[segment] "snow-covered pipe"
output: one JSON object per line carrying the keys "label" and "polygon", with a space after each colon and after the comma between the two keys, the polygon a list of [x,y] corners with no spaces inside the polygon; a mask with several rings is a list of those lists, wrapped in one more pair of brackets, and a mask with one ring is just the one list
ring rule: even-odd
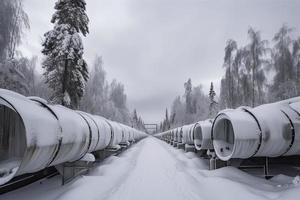
{"label": "snow-covered pipe", "polygon": [[172,141],[172,137],[170,131],[166,131],[166,133],[165,133],[167,137],[167,139],[170,143]]}
{"label": "snow-covered pipe", "polygon": [[192,130],[191,132],[192,129],[194,124],[188,124],[190,125],[186,125],[182,127],[182,143],[184,144],[193,145],[193,138],[191,134]]}
{"label": "snow-covered pipe", "polygon": [[100,131],[98,126],[94,119],[93,115],[81,111],[77,111],[84,119],[88,125],[88,126],[90,133],[90,138],[88,151],[89,153],[94,151],[98,150],[97,147],[98,143],[100,139]]}
{"label": "snow-covered pipe", "polygon": [[[101,117],[78,111],[74,111],[65,107],[58,105],[49,105],[45,100],[35,97],[28,98],[11,91],[0,89],[0,185],[6,183],[14,177],[22,174],[35,172],[51,166],[57,165],[62,163],[75,161],[82,158],[88,153],[106,148],[110,145],[116,145],[120,143],[122,138],[122,131],[118,123],[109,121]],[[141,138],[146,136],[145,133],[135,132],[137,137]]]}
{"label": "snow-covered pipe", "polygon": [[[61,127],[62,132],[62,136],[60,141],[58,145],[58,150],[55,159],[53,160],[52,165],[56,165],[68,161],[75,161],[83,157],[89,150],[90,143],[92,135],[88,124],[84,118],[78,113],[70,109],[60,105],[47,105],[55,114],[58,118],[59,123]],[[41,146],[43,145],[38,145]]]}
{"label": "snow-covered pipe", "polygon": [[147,134],[143,132],[138,130],[134,130],[135,132],[135,140],[137,141],[142,139],[146,137],[147,135]]}
{"label": "snow-covered pipe", "polygon": [[121,124],[120,124],[122,129],[123,135],[121,142],[123,144],[130,144],[131,141],[134,141],[132,140],[131,139],[131,130],[132,132],[131,127]]}
{"label": "snow-covered pipe", "polygon": [[183,134],[182,127],[179,127],[178,130],[178,139],[179,143],[183,143],[182,137],[183,139]]}
{"label": "snow-covered pipe", "polygon": [[298,107],[300,100],[300,98],[293,98],[287,100],[269,104],[265,104],[254,108],[243,107],[233,110],[225,110],[220,112],[214,120],[212,133],[213,141],[213,145],[216,153],[219,158],[226,161],[232,158],[249,158],[253,156],[258,157],[274,157],[290,155],[300,155],[299,140],[300,136],[299,121],[300,106]]}
{"label": "snow-covered pipe", "polygon": [[112,138],[112,134],[111,136],[112,131],[110,126],[105,118],[101,117],[102,116],[92,115],[93,119],[97,125],[99,133],[99,139],[96,147],[95,150],[101,150],[107,148]]}
{"label": "snow-covered pipe", "polygon": [[174,141],[174,134],[172,130],[168,130],[168,133],[170,136],[171,141]]}
{"label": "snow-covered pipe", "polygon": [[193,135],[193,137],[194,145],[197,150],[209,149],[213,149],[213,146],[211,136],[212,120],[208,119],[210,120],[200,121],[194,124],[192,131]]}
{"label": "snow-covered pipe", "polygon": [[181,143],[180,136],[180,128],[175,128],[174,131],[175,139],[174,139],[177,143]]}
{"label": "snow-covered pipe", "polygon": [[[47,109],[21,95],[6,90],[0,89],[0,111],[1,135],[0,147],[1,149],[0,169],[1,173],[0,180],[0,184],[3,184],[13,178],[15,175],[25,173],[29,165],[33,167],[29,172],[42,169],[49,164],[49,160],[53,160],[59,142],[61,137],[61,128],[56,117],[50,113],[49,113]],[[39,162],[33,165],[31,158],[39,159]],[[42,146],[47,148],[38,148]]]}
{"label": "snow-covered pipe", "polygon": [[119,124],[113,121],[107,120],[106,120],[109,125],[110,125],[111,131],[111,138],[110,142],[108,146],[111,147],[115,147],[121,143],[123,135],[122,129]]}
{"label": "snow-covered pipe", "polygon": [[134,131],[130,126],[129,129],[129,142],[134,142]]}

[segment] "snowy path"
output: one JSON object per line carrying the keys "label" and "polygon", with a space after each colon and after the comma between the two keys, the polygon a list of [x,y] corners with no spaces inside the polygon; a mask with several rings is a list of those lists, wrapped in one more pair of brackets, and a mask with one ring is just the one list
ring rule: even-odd
{"label": "snowy path", "polygon": [[156,140],[152,139],[148,139],[145,143],[138,156],[136,164],[129,175],[115,191],[108,199],[110,200],[127,199],[142,199],[146,200],[157,199],[197,199],[193,192],[188,189],[184,178],[188,176],[184,173],[184,167],[180,161],[176,160],[174,156]]}
{"label": "snowy path", "polygon": [[79,200],[151,200],[195,200],[226,199],[230,200],[237,199],[249,200],[272,199],[299,199],[300,195],[300,185],[292,183],[293,178],[284,176],[278,176],[271,181],[252,176],[237,169],[229,167],[211,171],[207,170],[208,166],[206,161],[197,157],[194,153],[185,153],[184,151],[176,149],[157,139],[153,138],[146,138],[119,156],[106,159],[103,163],[90,174],[80,178],[74,183],[61,187],[59,177],[49,180],[43,182],[43,184],[36,183],[12,193],[0,196],[0,199],[14,200],[25,199],[36,200],[40,199]]}

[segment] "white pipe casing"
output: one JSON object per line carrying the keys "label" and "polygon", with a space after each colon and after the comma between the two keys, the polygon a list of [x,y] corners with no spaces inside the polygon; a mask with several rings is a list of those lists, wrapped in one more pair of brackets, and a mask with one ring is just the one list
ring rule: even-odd
{"label": "white pipe casing", "polygon": [[177,142],[176,133],[175,129],[174,129],[170,130],[170,131],[172,135],[172,140],[175,142]]}
{"label": "white pipe casing", "polygon": [[82,116],[78,113],[70,109],[60,105],[48,105],[52,110],[58,117],[62,130],[62,136],[61,145],[54,161],[53,162],[54,165],[62,163],[68,161],[70,162],[75,161],[81,158],[88,152],[91,139],[90,131],[87,123]]}
{"label": "white pipe casing", "polygon": [[186,125],[182,127],[182,143],[185,144],[192,144],[193,146],[193,140],[191,136],[191,130],[194,124],[188,124],[190,125]]}
{"label": "white pipe casing", "polygon": [[122,130],[122,129],[119,124],[113,121],[107,120],[106,120],[109,125],[110,125],[111,129],[111,134],[112,134],[110,142],[108,146],[111,147],[115,147],[121,143],[123,135]]}
{"label": "white pipe casing", "polygon": [[256,151],[259,147],[259,141],[261,132],[254,118],[242,109],[240,108],[235,110],[229,110],[221,111],[217,116],[214,121],[212,129],[212,136],[214,149],[218,157],[223,160],[228,160],[231,158],[248,158],[255,154]]}
{"label": "white pipe casing", "polygon": [[7,182],[17,175],[28,173],[40,170],[50,165],[55,156],[61,136],[61,129],[57,118],[44,107],[39,104],[32,101],[21,95],[4,89],[0,89],[0,114],[1,132],[2,138],[0,146],[1,150],[0,157],[0,169],[1,175],[0,180],[0,184]]}
{"label": "white pipe casing", "polygon": [[180,136],[180,128],[176,128],[174,129],[175,133],[175,140],[177,143],[181,143]]}
{"label": "white pipe casing", "polygon": [[254,156],[278,157],[282,155],[287,152],[291,143],[292,139],[292,129],[289,119],[280,109],[281,105],[279,104],[266,104],[250,109],[246,109],[250,112],[255,116],[261,128],[261,144],[258,150]]}
{"label": "white pipe casing", "polygon": [[170,134],[171,141],[174,141],[174,135],[172,130],[168,130],[169,136]]}
{"label": "white pipe casing", "polygon": [[97,125],[97,126],[99,130],[100,135],[99,136],[99,140],[95,149],[96,151],[98,150],[102,150],[106,148],[109,144],[112,138],[112,132],[111,128],[106,119],[100,116],[94,115],[93,114],[93,119]]}
{"label": "white pipe casing", "polygon": [[97,146],[99,142],[100,138],[100,131],[98,126],[94,119],[93,115],[90,114],[85,112],[79,111],[77,111],[84,119],[87,123],[90,131],[90,143],[88,151],[89,153],[97,150]]}
{"label": "white pipe casing", "polygon": [[253,108],[243,107],[233,110],[225,110],[220,112],[214,121],[212,135],[214,148],[218,157],[223,160],[228,160],[232,158],[249,158],[253,156],[258,157],[274,157],[290,155],[294,155],[300,149],[295,146],[295,139],[299,138],[299,116],[292,108],[293,103],[298,104],[299,98],[294,98],[270,104],[266,104]]}
{"label": "white pipe casing", "polygon": [[300,102],[294,102],[296,103],[291,103],[287,106],[282,107],[282,111],[288,115],[290,120],[291,120],[291,124],[294,136],[292,139],[292,142],[291,147],[284,155],[288,156],[291,155],[300,155]]}
{"label": "white pipe casing", "polygon": [[121,143],[124,144],[129,144],[130,135],[130,131],[129,128],[131,128],[125,125],[121,124],[120,125],[122,129],[122,134],[123,132],[122,137]]}
{"label": "white pipe casing", "polygon": [[134,142],[134,132],[133,128],[129,127],[129,142]]}
{"label": "white pipe casing", "polygon": [[183,129],[182,131],[183,127],[179,127],[179,135],[178,139],[179,143],[183,143],[183,138],[182,140],[183,136]]}
{"label": "white pipe casing", "polygon": [[197,122],[193,127],[192,133],[193,131],[193,137],[194,145],[197,150],[208,149],[213,149],[212,139],[211,138],[212,120],[208,119],[210,120],[201,121]]}

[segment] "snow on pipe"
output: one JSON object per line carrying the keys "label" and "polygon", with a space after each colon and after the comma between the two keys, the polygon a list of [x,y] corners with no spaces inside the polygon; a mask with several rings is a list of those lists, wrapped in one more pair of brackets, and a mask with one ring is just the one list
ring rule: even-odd
{"label": "snow on pipe", "polygon": [[168,140],[189,145],[194,145],[197,150],[206,149],[213,149],[213,147],[211,137],[212,120],[208,119],[210,120],[200,121],[193,124],[186,125],[157,134],[156,133],[156,137],[157,137],[164,140]]}
{"label": "snow on pipe", "polygon": [[190,124],[188,125],[184,125],[182,128],[182,142],[183,144],[192,145],[194,144],[193,141],[192,131],[194,124]]}
{"label": "snow on pipe", "polygon": [[174,128],[173,130],[174,140],[176,143],[180,143],[181,145],[182,141],[182,127],[177,127],[179,128]]}
{"label": "snow on pipe", "polygon": [[269,104],[265,104],[254,108],[244,107],[232,110],[226,110],[219,112],[213,123],[212,132],[213,144],[216,154],[220,159],[225,161],[234,158],[249,158],[254,156],[257,157],[273,157],[293,155],[300,155],[300,97],[290,99]]}
{"label": "snow on pipe", "polygon": [[164,132],[163,132],[157,135],[158,137],[164,139],[166,141],[170,141],[168,142],[172,141],[171,136],[171,131],[169,130]]}
{"label": "snow on pipe", "polygon": [[194,124],[191,131],[194,145],[197,150],[209,149],[213,149],[213,146],[211,136],[212,120],[208,119],[210,120],[200,121]]}
{"label": "snow on pipe", "polygon": [[[0,89],[0,181],[0,185],[6,183],[14,177],[22,174],[35,172],[50,166],[57,165],[66,162],[70,162],[78,160],[85,156],[87,153],[118,145],[123,141],[129,140],[138,140],[146,136],[146,134],[126,126],[118,123],[107,120],[102,117],[93,115],[79,111],[75,111],[59,105],[50,105],[44,100],[40,98],[34,97],[27,98],[19,94],[8,90]],[[129,131],[132,133],[131,139]]]}

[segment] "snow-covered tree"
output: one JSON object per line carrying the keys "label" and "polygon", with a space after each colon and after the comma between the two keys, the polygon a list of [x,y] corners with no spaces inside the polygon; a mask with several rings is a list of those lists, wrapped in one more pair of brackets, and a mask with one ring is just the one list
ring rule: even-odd
{"label": "snow-covered tree", "polygon": [[194,113],[194,111],[192,103],[192,83],[190,77],[187,82],[184,83],[185,93],[185,98],[186,108],[186,112],[190,114]]}
{"label": "snow-covered tree", "polygon": [[26,84],[27,77],[22,73],[22,68],[24,67],[23,72],[27,70],[25,63],[22,61],[28,61],[28,59],[24,58],[20,55],[16,57],[17,48],[21,41],[22,36],[24,28],[29,29],[29,22],[28,17],[23,8],[23,0],[1,0],[0,3],[0,87],[3,88],[12,90],[26,95],[29,91],[29,87]]}
{"label": "snow-covered tree", "polygon": [[221,89],[226,88],[226,90],[221,92],[220,98],[225,100],[223,102],[224,103],[226,104],[221,107],[227,107],[231,108],[235,106],[233,104],[234,100],[233,101],[234,93],[234,89],[233,69],[233,65],[234,55],[237,48],[237,44],[235,40],[229,39],[226,44],[225,49],[224,64],[222,65],[226,68],[225,73],[224,81],[221,81],[221,84],[226,84],[224,85],[225,86],[221,85]]}
{"label": "snow-covered tree", "polygon": [[170,122],[169,117],[168,110],[166,107],[165,116],[165,130],[169,130],[170,128]]}
{"label": "snow-covered tree", "polygon": [[199,85],[195,87],[194,86],[192,94],[193,102],[193,106],[195,109],[195,113],[191,115],[186,117],[186,123],[190,123],[206,119],[209,113],[209,100],[208,96],[204,93],[202,85]]}
{"label": "snow-covered tree", "polygon": [[143,121],[140,115],[139,117],[135,108],[134,110],[131,117],[132,124],[132,128],[133,127],[139,130],[146,131],[146,129]]}
{"label": "snow-covered tree", "polygon": [[292,97],[296,95],[297,93],[296,79],[297,75],[294,65],[292,50],[292,46],[293,42],[290,36],[290,32],[294,29],[289,28],[287,25],[283,25],[280,29],[275,35],[273,39],[275,45],[272,51],[272,62],[274,67],[275,73],[274,79],[271,88],[271,92],[274,97],[274,100],[278,100]]}
{"label": "snow-covered tree", "polygon": [[51,20],[54,25],[53,29],[44,34],[45,38],[42,44],[43,48],[42,52],[46,57],[43,62],[44,74],[47,83],[52,90],[51,100],[55,103],[59,103],[72,108],[77,108],[81,98],[84,94],[85,84],[88,79],[88,72],[87,65],[83,57],[83,46],[80,34],[84,36],[88,33],[88,17],[85,12],[86,8],[86,4],[84,0],[58,0],[55,5],[55,12]]}
{"label": "snow-covered tree", "polygon": [[300,94],[300,38],[299,38],[293,41],[293,48],[292,52],[293,58],[293,62],[295,73],[296,78],[295,85],[296,83],[297,96],[299,96]]}
{"label": "snow-covered tree", "polygon": [[101,56],[96,56],[93,66],[93,67],[90,73],[90,77],[86,86],[85,94],[82,99],[81,101],[80,108],[81,109],[87,112],[100,115],[104,115],[105,107],[107,105],[108,97],[108,88],[106,78],[106,73],[103,67],[103,60]]}
{"label": "snow-covered tree", "polygon": [[172,120],[171,121],[171,126],[173,127],[177,127],[183,124],[185,120],[185,114],[186,116],[185,109],[185,104],[181,101],[181,97],[179,96],[177,96],[174,100],[172,104],[171,111]]}
{"label": "snow-covered tree", "polygon": [[[250,40],[250,44],[247,47],[249,54],[251,69],[252,81],[251,79],[252,85],[251,83],[252,89],[252,106],[253,108],[256,104],[257,101],[260,104],[265,103],[262,99],[263,94],[262,90],[264,86],[265,80],[266,80],[263,67],[264,67],[264,63],[265,61],[263,57],[266,53],[267,49],[266,44],[267,46],[267,41],[261,39],[260,32],[253,29],[254,28],[249,28],[248,32],[248,36]],[[258,100],[255,99],[256,96],[258,96]]]}
{"label": "snow-covered tree", "polygon": [[12,59],[10,60],[5,60],[2,62],[0,62],[0,82],[1,88],[12,90],[16,92],[18,92],[25,95],[28,94],[29,90],[28,84],[27,86],[25,82],[26,78],[25,76],[20,70],[20,68],[23,67],[20,60],[18,59]]}
{"label": "snow-covered tree", "polygon": [[21,38],[24,28],[29,29],[29,22],[28,17],[23,8],[23,0],[1,0],[0,3],[0,62],[6,59],[13,59],[15,55],[16,51],[16,47],[21,43]]}
{"label": "snow-covered tree", "polygon": [[267,63],[266,55],[267,51],[267,41],[261,39],[260,32],[253,29],[254,28],[249,28],[248,33],[248,37],[250,41],[245,47],[238,48],[236,43],[233,39],[228,40],[225,49],[225,53],[224,62],[223,66],[226,68],[224,77],[221,82],[220,99],[220,108],[235,108],[242,105],[254,106],[255,105],[264,103],[265,99],[265,93],[264,91],[266,83],[265,70]]}
{"label": "snow-covered tree", "polygon": [[127,97],[125,93],[124,86],[124,85],[120,83],[115,80],[113,80],[110,85],[109,99],[113,104],[115,108],[115,114],[114,119],[117,121],[127,124],[129,123],[130,116],[129,112],[127,108]]}
{"label": "snow-covered tree", "polygon": [[[186,124],[192,123],[197,121],[206,119],[208,115],[209,111],[209,100],[208,96],[204,94],[203,90],[201,85],[198,86],[189,88],[190,92],[189,91],[190,100],[186,101],[181,101],[181,97],[179,96],[176,97],[173,102],[171,108],[171,112],[170,117],[167,113],[166,109],[166,114],[161,124],[162,129],[165,130],[169,129],[170,127],[174,128]],[[188,107],[186,106],[186,102],[190,102],[191,106],[190,108],[192,112],[187,112]],[[182,98],[186,100],[187,93],[185,91],[185,93],[182,97]],[[187,82],[190,82],[190,87],[191,85],[191,80]],[[186,82],[185,85],[186,87]]]}
{"label": "snow-covered tree", "polygon": [[106,78],[106,72],[104,68],[103,60],[101,56],[96,56],[92,69],[90,73],[90,77],[87,83],[86,87],[85,94],[81,100],[79,109],[90,113],[100,115],[111,120],[126,124],[131,126],[132,124],[130,113],[127,107],[127,97],[126,97],[124,85],[115,80],[109,83]]}
{"label": "snow-covered tree", "polygon": [[209,98],[210,102],[209,107],[209,115],[210,119],[211,117],[215,117],[214,116],[217,112],[217,102],[215,100],[216,92],[215,94],[213,83],[212,81],[211,84],[209,92]]}

